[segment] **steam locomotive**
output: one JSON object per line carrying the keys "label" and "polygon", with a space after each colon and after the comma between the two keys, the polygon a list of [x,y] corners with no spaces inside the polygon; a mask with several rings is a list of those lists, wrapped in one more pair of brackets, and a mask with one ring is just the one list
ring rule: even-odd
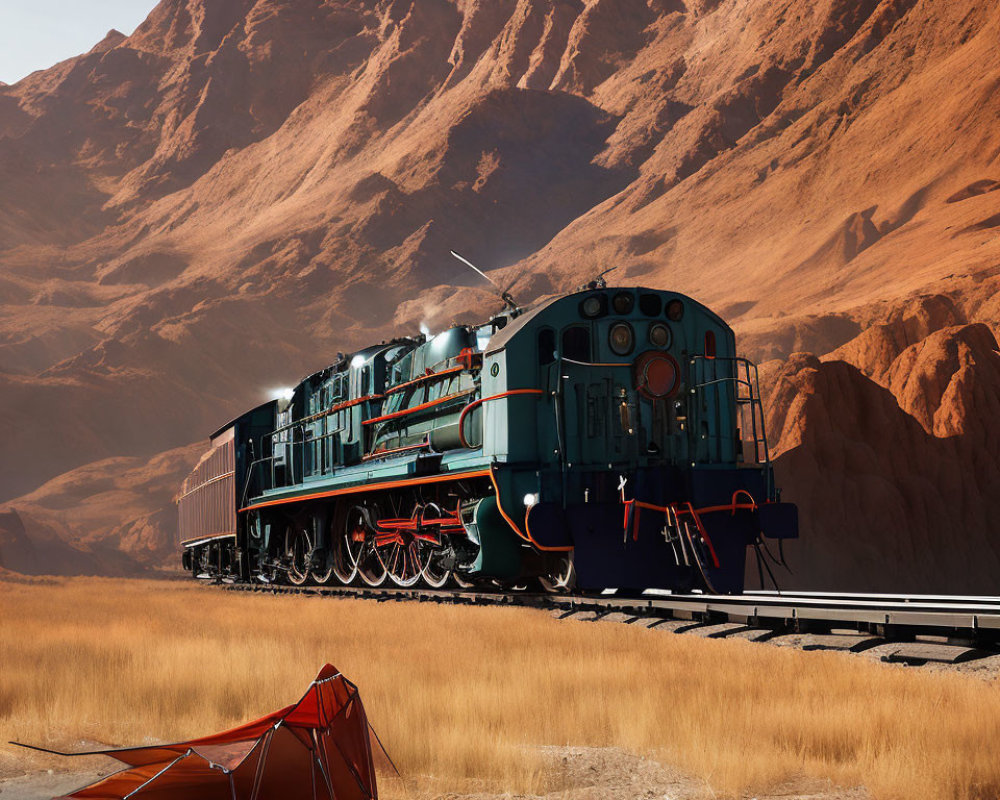
{"label": "steam locomotive", "polygon": [[548,591],[661,589],[742,592],[748,548],[760,553],[765,538],[784,539],[798,536],[796,506],[780,501],[768,454],[755,365],[737,356],[734,333],[720,317],[685,295],[641,288],[607,288],[602,278],[577,291],[521,308],[506,293],[504,308],[484,323],[387,341],[339,358],[283,394],[241,415],[211,436],[211,447],[184,483],[178,503],[183,566],[197,577],[270,583],[387,586],[540,586]]}

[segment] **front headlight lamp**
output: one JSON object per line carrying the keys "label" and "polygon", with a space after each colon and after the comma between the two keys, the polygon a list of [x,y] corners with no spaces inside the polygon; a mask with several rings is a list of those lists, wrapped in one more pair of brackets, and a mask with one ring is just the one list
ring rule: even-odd
{"label": "front headlight lamp", "polygon": [[612,325],[609,334],[609,345],[611,349],[616,355],[623,356],[629,355],[632,351],[634,347],[634,335],[632,327],[627,323],[623,322],[619,322]]}

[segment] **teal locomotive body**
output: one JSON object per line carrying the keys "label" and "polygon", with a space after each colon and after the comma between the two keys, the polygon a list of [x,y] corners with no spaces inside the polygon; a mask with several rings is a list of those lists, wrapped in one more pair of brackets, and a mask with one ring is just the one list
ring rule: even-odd
{"label": "teal locomotive body", "polygon": [[512,305],[481,325],[458,325],[439,334],[392,340],[343,357],[278,398],[245,413],[212,436],[212,448],[185,483],[179,506],[184,565],[198,576],[271,582],[416,586],[524,585],[536,581],[549,591],[587,589],[741,592],[748,547],[758,547],[762,536],[781,539],[797,536],[796,509],[780,501],[769,460],[755,366],[737,356],[734,333],[721,318],[686,295],[639,288],[610,288],[596,284],[522,310]]}

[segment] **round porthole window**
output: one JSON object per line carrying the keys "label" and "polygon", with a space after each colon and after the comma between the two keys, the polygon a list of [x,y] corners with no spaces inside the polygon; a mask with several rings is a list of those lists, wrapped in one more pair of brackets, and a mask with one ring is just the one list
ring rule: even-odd
{"label": "round porthole window", "polygon": [[609,344],[611,349],[616,355],[623,356],[627,355],[631,353],[634,345],[634,336],[632,328],[628,323],[621,322],[611,326],[609,337]]}
{"label": "round porthole window", "polygon": [[490,372],[493,377],[497,377],[499,375],[500,369],[499,363],[495,362],[491,367]]}
{"label": "round porthole window", "polygon": [[649,332],[649,340],[651,344],[658,348],[665,349],[669,347],[671,339],[670,330],[666,325],[658,323],[651,326]]}
{"label": "round porthole window", "polygon": [[612,303],[615,313],[619,315],[627,315],[632,311],[634,303],[634,297],[631,293],[625,292],[620,292],[614,296]]}
{"label": "round porthole window", "polygon": [[608,304],[607,296],[602,293],[596,293],[585,298],[580,305],[580,312],[583,317],[589,319],[593,319],[603,316],[607,314]]}

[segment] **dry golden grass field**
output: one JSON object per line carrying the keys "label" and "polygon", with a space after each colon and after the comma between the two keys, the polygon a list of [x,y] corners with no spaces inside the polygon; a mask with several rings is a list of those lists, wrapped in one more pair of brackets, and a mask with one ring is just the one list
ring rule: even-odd
{"label": "dry golden grass field", "polygon": [[[559,788],[560,777],[544,762],[540,745],[614,747],[653,758],[708,782],[720,797],[743,797],[797,777],[829,779],[839,786],[866,786],[873,798],[996,798],[1000,791],[1000,683],[965,676],[907,670],[834,653],[808,653],[739,641],[715,641],[618,625],[554,619],[545,612],[512,608],[475,608],[242,594],[184,583],[90,579],[54,579],[46,581],[0,581],[0,738],[71,748],[82,741],[129,745],[203,735],[286,705],[299,697],[322,664],[330,660],[360,687],[370,718],[408,782],[391,794],[472,791],[534,792]],[[7,774],[40,763],[3,744],[0,765]]]}

